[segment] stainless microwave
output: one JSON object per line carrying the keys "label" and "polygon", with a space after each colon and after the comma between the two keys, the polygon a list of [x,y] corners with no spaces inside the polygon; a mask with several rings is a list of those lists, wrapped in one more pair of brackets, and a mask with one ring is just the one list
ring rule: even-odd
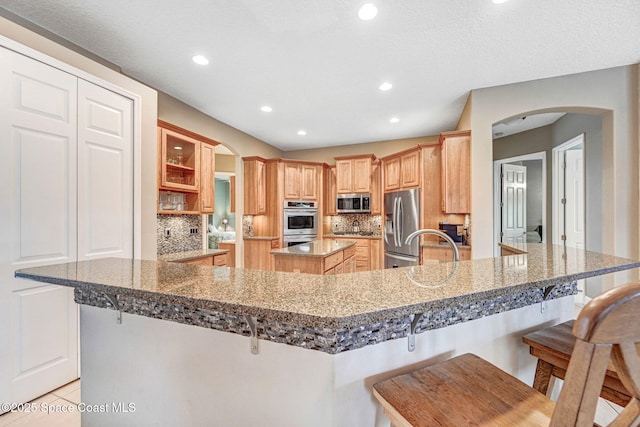
{"label": "stainless microwave", "polygon": [[371,195],[367,193],[368,194],[338,194],[336,204],[336,211],[339,213],[370,213],[371,210],[370,205],[370,201]]}

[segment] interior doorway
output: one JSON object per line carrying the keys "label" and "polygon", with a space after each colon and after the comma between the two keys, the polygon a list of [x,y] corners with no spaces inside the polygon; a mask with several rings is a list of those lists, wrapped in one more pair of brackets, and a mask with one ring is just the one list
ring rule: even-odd
{"label": "interior doorway", "polygon": [[518,243],[544,243],[546,239],[546,180],[546,152],[538,152],[494,161],[494,256],[500,256],[499,242]]}
{"label": "interior doorway", "polygon": [[[554,219],[553,224],[552,243],[568,247],[586,249],[585,234],[585,201],[584,134],[580,134],[553,149],[553,188],[552,207]],[[587,302],[584,280],[579,280],[578,285],[579,292],[576,298],[576,304],[583,304]]]}

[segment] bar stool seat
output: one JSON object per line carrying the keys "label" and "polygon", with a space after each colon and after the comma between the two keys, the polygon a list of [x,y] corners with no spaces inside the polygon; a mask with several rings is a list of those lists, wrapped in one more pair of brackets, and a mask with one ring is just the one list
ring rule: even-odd
{"label": "bar stool seat", "polygon": [[610,290],[593,299],[583,308],[573,326],[572,333],[576,339],[572,349],[564,383],[556,404],[546,396],[476,355],[466,354],[402,375],[389,378],[373,384],[373,394],[380,403],[393,425],[422,427],[441,426],[510,426],[593,427],[598,399],[606,374],[612,363],[619,378],[631,397],[629,403],[610,425],[618,427],[640,426],[640,360],[637,349],[640,337],[640,282],[633,282]]}
{"label": "bar stool seat", "polygon": [[[529,333],[523,336],[522,341],[530,347],[530,354],[538,359],[534,381],[533,388],[548,396],[550,380],[554,377],[564,380],[576,339],[572,332],[575,321],[571,320],[566,322]],[[626,406],[632,398],[621,382],[611,361],[608,366],[600,396],[605,399],[622,406]]]}

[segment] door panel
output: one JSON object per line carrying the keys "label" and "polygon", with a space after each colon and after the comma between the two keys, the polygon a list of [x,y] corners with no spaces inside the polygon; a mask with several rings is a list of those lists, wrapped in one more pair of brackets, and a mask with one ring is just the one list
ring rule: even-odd
{"label": "door panel", "polygon": [[83,80],[79,80],[78,87],[78,161],[80,166],[78,173],[78,260],[85,260],[108,256],[112,257],[131,258],[133,253],[133,193],[132,144],[133,140],[132,117],[132,100]]}
{"label": "door panel", "polygon": [[0,211],[0,343],[0,402],[25,402],[77,378],[78,374],[77,340],[77,311],[71,288],[37,285],[30,281],[14,278],[15,269],[54,263],[75,261],[77,254],[76,214],[77,162],[76,116],[77,78],[61,71],[0,47],[0,107],[0,148],[6,161],[0,171],[0,199],[6,203]]}
{"label": "door panel", "polygon": [[509,243],[524,243],[526,235],[526,167],[517,165],[503,164],[502,167],[502,242]]}
{"label": "door panel", "polygon": [[565,222],[566,246],[580,249],[584,249],[584,205],[585,207],[584,194],[583,149],[572,149],[565,152],[565,196],[566,201],[565,208]]}

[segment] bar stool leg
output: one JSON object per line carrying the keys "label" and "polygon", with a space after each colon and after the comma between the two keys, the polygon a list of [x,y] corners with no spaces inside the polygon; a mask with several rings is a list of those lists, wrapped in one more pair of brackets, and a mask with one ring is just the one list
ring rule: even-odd
{"label": "bar stool leg", "polygon": [[533,383],[533,388],[542,393],[548,396],[549,386],[550,380],[552,375],[553,365],[541,359],[538,359],[535,375]]}

